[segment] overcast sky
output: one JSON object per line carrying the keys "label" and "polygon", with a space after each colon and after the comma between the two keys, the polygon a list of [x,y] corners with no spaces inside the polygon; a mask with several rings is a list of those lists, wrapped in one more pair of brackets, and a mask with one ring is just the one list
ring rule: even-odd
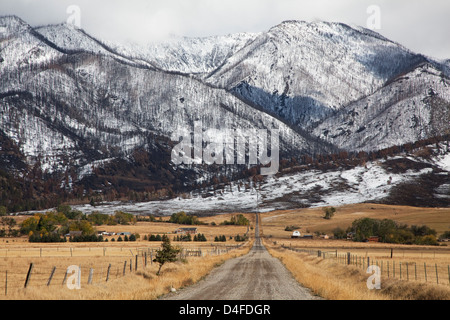
{"label": "overcast sky", "polygon": [[[66,22],[79,22],[81,27],[90,34],[101,39],[124,42],[131,41],[143,43],[172,34],[187,36],[199,36],[220,35],[238,32],[258,32],[267,30],[285,20],[295,20],[312,21],[321,20],[346,23],[368,27],[368,20],[380,29],[375,30],[390,39],[400,43],[413,51],[441,59],[450,59],[450,0],[316,0],[312,1],[296,0],[122,0],[0,0],[0,15],[15,14],[33,26]],[[381,10],[379,15],[374,11],[367,10],[373,4]],[[73,9],[79,7],[79,15]]]}

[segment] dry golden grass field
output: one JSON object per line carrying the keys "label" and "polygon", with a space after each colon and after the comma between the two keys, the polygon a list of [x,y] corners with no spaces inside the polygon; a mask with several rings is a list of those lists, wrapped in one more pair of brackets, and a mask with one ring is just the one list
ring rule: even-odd
{"label": "dry golden grass field", "polygon": [[329,220],[323,219],[324,213],[322,208],[311,208],[303,209],[278,211],[261,214],[264,234],[282,238],[289,238],[291,233],[283,231],[285,227],[291,225],[299,225],[301,233],[308,234],[312,234],[315,232],[321,232],[331,234],[334,228],[339,227],[345,230],[355,219],[368,217],[375,219],[391,219],[409,225],[426,225],[436,230],[438,235],[446,231],[450,230],[450,208],[423,208],[404,206],[398,206],[362,203],[364,204],[347,205],[340,207],[336,207],[337,210],[333,218]]}
{"label": "dry golden grass field", "polygon": [[[291,239],[292,231],[285,231],[286,226],[294,226],[303,234],[326,234],[332,236],[332,230],[339,227],[345,231],[357,218],[391,219],[399,223],[410,225],[426,225],[436,230],[439,235],[450,229],[450,208],[424,208],[370,204],[357,204],[338,207],[334,216],[329,220],[324,219],[323,208],[317,208],[279,211],[261,214],[261,230],[264,236],[266,246],[272,255],[278,257],[301,283],[310,288],[317,294],[328,299],[450,299],[450,243],[443,243],[439,246],[428,246],[356,242],[345,240],[335,240],[316,237],[312,240],[308,239]],[[382,281],[382,290],[368,290],[366,284],[368,276],[366,272],[368,257],[370,263],[381,267]],[[352,265],[346,265],[348,252],[350,253]],[[325,258],[318,258],[318,249]]]}
{"label": "dry golden grass field", "polygon": [[[184,255],[182,261],[165,265],[160,276],[156,276],[157,264],[152,262],[156,249],[160,248],[161,242],[144,240],[144,236],[167,234],[171,240],[177,235],[173,232],[178,228],[188,226],[162,222],[138,222],[133,225],[99,226],[95,229],[110,232],[126,232],[137,233],[141,236],[135,241],[110,241],[119,236],[108,236],[108,242],[70,243],[29,243],[27,237],[9,238],[0,238],[0,299],[144,299],[154,299],[163,294],[169,292],[171,288],[178,288],[194,283],[203,277],[213,268],[227,259],[244,254],[251,248],[251,242],[242,243],[230,239],[238,234],[242,236],[249,230],[251,235],[253,226],[245,226],[219,225],[225,220],[230,220],[232,215],[213,216],[200,219],[207,224],[195,226],[207,238],[207,242],[184,242],[172,241],[172,245],[184,249],[182,253],[191,252],[198,255],[201,249],[201,257]],[[81,276],[82,290],[69,290],[64,283],[67,268],[72,265],[81,267]],[[32,263],[33,267],[26,290],[24,287],[27,274]],[[227,242],[214,242],[215,236],[225,235]],[[17,223],[23,221],[27,217],[17,216]],[[253,215],[246,215],[254,223],[255,219]],[[52,277],[52,268],[56,268]],[[210,225],[213,221],[217,225]],[[163,218],[163,222],[169,219]]]}
{"label": "dry golden grass field", "polygon": [[297,252],[274,245],[272,241],[265,240],[265,245],[271,254],[279,259],[293,275],[299,283],[307,287],[315,294],[329,300],[450,300],[450,287],[447,283],[438,285],[433,282],[413,281],[405,281],[405,275],[402,281],[398,276],[396,277],[387,277],[385,272],[381,274],[381,286],[380,290],[375,289],[369,290],[367,286],[367,282],[368,278],[371,274],[366,273],[366,270],[360,266],[342,264],[339,260],[329,258],[325,259],[320,257],[303,252]]}
{"label": "dry golden grass field", "polygon": [[[230,249],[240,244],[229,238],[247,233],[252,236],[254,232],[255,215],[243,213],[251,223],[251,227],[242,226],[220,225],[224,220],[230,220],[233,214],[227,214],[199,218],[205,225],[197,225],[198,232],[206,235],[208,242],[171,242],[186,250],[202,250],[202,257],[185,257],[182,261],[165,265],[160,276],[156,276],[157,264],[151,262],[151,256],[161,243],[143,240],[146,235],[167,234],[172,241],[175,229],[186,226],[162,222],[138,222],[134,225],[98,226],[97,230],[112,232],[126,232],[137,233],[141,236],[136,242],[64,243],[29,243],[26,237],[0,239],[0,299],[154,299],[174,288],[178,288],[193,284],[226,259],[245,254],[250,248],[252,240],[241,248],[226,252],[226,248]],[[313,240],[291,239],[292,231],[284,231],[285,227],[295,225],[302,234],[326,233],[331,236],[333,228],[340,227],[345,230],[355,219],[366,217],[381,219],[387,218],[410,225],[428,225],[440,234],[450,229],[450,208],[422,208],[368,204],[357,204],[338,207],[335,216],[329,220],[323,219],[323,208],[284,210],[260,214],[260,229],[269,252],[282,261],[300,283],[310,288],[317,294],[327,299],[418,299],[437,298],[450,299],[450,268],[446,285],[446,267],[450,265],[450,246],[395,245],[379,243],[359,243],[351,241],[314,238]],[[373,291],[366,288],[365,280],[368,276],[360,265],[347,266],[337,259],[329,259],[333,254],[344,255],[348,252],[360,262],[368,258],[375,263],[384,263],[383,280],[383,290]],[[413,278],[413,265],[421,267],[425,262],[431,268],[438,264],[440,274],[437,286],[431,273],[426,283],[419,276],[419,281],[405,281],[405,265],[409,266],[408,278]],[[79,265],[82,271],[82,290],[69,290],[63,283],[65,271],[69,265]],[[398,268],[403,263],[403,278],[395,277],[385,275],[387,263]],[[319,250],[327,253],[327,260],[313,255],[288,249]],[[33,269],[28,287],[24,289],[25,277],[32,262]],[[227,243],[213,242],[214,236],[226,235]],[[54,266],[56,270],[49,286],[47,284]],[[92,272],[91,284],[88,284],[88,275]],[[19,223],[26,217],[16,217]],[[110,278],[106,283],[108,269]],[[147,267],[144,259],[147,253]]]}
{"label": "dry golden grass field", "polygon": [[[252,244],[247,242],[244,246],[219,255],[209,254],[202,257],[187,257],[180,261],[164,265],[160,275],[156,275],[158,264],[149,262],[144,268],[143,256],[138,257],[137,270],[135,266],[135,257],[130,256],[113,256],[89,255],[88,251],[79,251],[85,256],[69,257],[59,257],[55,256],[39,258],[20,257],[10,258],[1,258],[0,275],[1,280],[0,289],[0,299],[29,300],[139,300],[156,299],[160,296],[170,292],[173,288],[178,289],[194,283],[201,279],[215,267],[227,259],[236,257],[247,253]],[[64,282],[66,269],[73,264],[81,268],[81,289],[70,289],[66,286],[69,278]],[[27,288],[23,288],[29,264],[33,262],[33,269]],[[53,267],[57,267],[51,282],[47,285]],[[4,282],[6,269],[8,282],[6,288]],[[89,284],[89,275],[93,269],[91,282]],[[105,281],[109,270],[109,280]]]}
{"label": "dry golden grass field", "polygon": [[261,229],[264,236],[277,244],[290,247],[307,248],[314,248],[345,253],[350,252],[354,254],[384,258],[390,258],[392,248],[394,258],[407,260],[413,258],[419,261],[450,263],[450,244],[444,243],[440,246],[427,246],[378,243],[366,243],[343,240],[326,240],[317,237],[313,240],[305,239],[291,239],[292,231],[285,231],[286,226],[297,226],[299,231],[303,234],[313,234],[317,232],[324,233],[331,236],[334,228],[339,227],[345,230],[355,219],[366,217],[377,219],[391,219],[397,222],[412,225],[426,225],[436,230],[438,235],[450,229],[450,208],[423,208],[400,206],[393,206],[373,204],[356,204],[336,208],[335,216],[330,221],[323,218],[324,214],[322,208],[291,210],[273,212],[261,214]]}

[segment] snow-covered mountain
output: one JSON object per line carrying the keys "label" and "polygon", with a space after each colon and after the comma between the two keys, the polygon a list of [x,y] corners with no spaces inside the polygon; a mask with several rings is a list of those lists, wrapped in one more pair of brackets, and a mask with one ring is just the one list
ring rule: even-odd
{"label": "snow-covered mountain", "polygon": [[363,98],[344,107],[331,117],[327,118],[314,129],[315,134],[346,150],[369,150],[380,149],[424,139],[428,137],[450,133],[450,79],[444,76],[441,71],[429,63],[423,63],[410,72],[404,74],[396,78],[369,96]]}
{"label": "snow-covered mountain", "polygon": [[[2,101],[0,109],[0,130],[19,147],[31,166],[38,162],[47,173],[77,171],[76,179],[93,172],[93,168],[118,159],[129,159],[135,150],[142,149],[148,151],[151,164],[154,159],[165,158],[169,167],[172,135],[178,131],[193,132],[194,122],[201,121],[204,129],[228,130],[233,129],[247,130],[256,129],[279,129],[281,154],[286,156],[317,153],[333,150],[327,144],[319,142],[262,111],[256,110],[225,90],[208,85],[193,77],[166,71],[154,67],[147,62],[124,56],[75,28],[62,25],[33,29],[17,17],[4,17],[0,24],[6,31],[0,38],[1,59],[0,70],[0,97]],[[183,177],[168,177],[174,181]],[[164,151],[160,149],[162,143]]]}
{"label": "snow-covered mountain", "polygon": [[415,54],[395,43],[371,31],[362,28],[354,29],[344,24],[321,22],[310,23],[295,21],[286,21],[259,35],[254,41],[228,60],[223,66],[206,77],[207,82],[224,87],[259,105],[269,112],[277,114],[292,124],[303,128],[312,126],[331,114],[352,102],[372,94],[392,78],[426,60],[423,56]]}
{"label": "snow-covered mountain", "polygon": [[62,187],[69,191],[73,190],[73,184],[83,183],[84,194],[89,194],[88,189],[101,190],[112,185],[124,183],[123,195],[130,189],[145,190],[150,183],[158,187],[183,186],[224,174],[230,179],[236,178],[237,170],[178,167],[170,163],[170,152],[174,145],[173,134],[179,131],[192,132],[194,123],[201,121],[204,129],[263,129],[280,131],[280,155],[282,159],[333,153],[339,150],[370,151],[449,133],[450,111],[449,66],[412,52],[372,31],[337,23],[286,21],[265,32],[201,38],[175,38],[146,46],[112,44],[96,39],[80,29],[64,24],[33,28],[15,15],[0,18],[0,129],[2,140],[20,151],[17,167],[21,177],[26,176],[23,163],[48,173],[63,174]]}
{"label": "snow-covered mountain", "polygon": [[199,38],[179,37],[174,36],[168,39],[151,43],[145,46],[135,44],[123,45],[111,44],[117,51],[124,55],[132,58],[151,62],[154,66],[167,71],[184,73],[185,74],[202,74],[209,73],[215,70],[233,55],[254,39],[258,35],[250,33],[241,33],[222,36],[215,36]]}

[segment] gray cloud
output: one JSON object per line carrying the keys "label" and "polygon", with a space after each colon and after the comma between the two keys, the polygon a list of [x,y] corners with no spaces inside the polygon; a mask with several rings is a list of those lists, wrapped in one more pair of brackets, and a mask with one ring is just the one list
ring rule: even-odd
{"label": "gray cloud", "polygon": [[296,0],[120,0],[0,0],[0,15],[15,14],[34,26],[65,22],[70,15],[65,12],[68,6],[75,5],[80,8],[81,27],[98,38],[115,41],[131,41],[143,43],[172,34],[191,36],[203,36],[225,34],[239,32],[256,32],[266,30],[282,21],[291,19],[309,21],[321,20],[341,22],[365,27],[369,16],[366,11],[369,5],[378,5],[381,10],[381,29],[377,31],[388,38],[400,43],[410,49],[437,58],[450,58],[450,42],[447,34],[450,29],[450,2],[446,0],[415,0],[319,0],[314,1]]}

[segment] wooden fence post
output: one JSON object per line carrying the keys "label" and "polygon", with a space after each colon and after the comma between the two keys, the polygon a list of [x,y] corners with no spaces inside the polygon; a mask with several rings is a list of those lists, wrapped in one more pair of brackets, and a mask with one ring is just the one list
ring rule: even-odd
{"label": "wooden fence post", "polygon": [[63,286],[66,282],[68,273],[68,270],[66,269],[63,280],[62,284]]}
{"label": "wooden fence post", "polygon": [[8,276],[8,272],[6,269],[5,276],[5,297],[7,294],[7,288],[8,280],[7,282]]}
{"label": "wooden fence post", "polygon": [[389,279],[389,261],[387,261],[387,276]]}
{"label": "wooden fence post", "polygon": [[54,266],[52,270],[49,278],[47,284],[47,286],[50,286],[51,282],[55,272],[56,268],[56,266]]}
{"label": "wooden fence post", "polygon": [[135,258],[135,271],[137,271],[138,267],[138,255],[136,255]]}
{"label": "wooden fence post", "polygon": [[425,282],[427,282],[427,274],[426,267],[426,263],[424,263],[424,270],[425,278]]}
{"label": "wooden fence post", "polygon": [[417,280],[417,265],[415,261],[414,265],[415,271],[415,280]]}
{"label": "wooden fence post", "polygon": [[351,256],[350,252],[347,252],[347,265],[350,265],[351,261]]}
{"label": "wooden fence post", "polygon": [[24,286],[25,289],[28,286],[32,272],[34,264],[32,263],[30,263],[29,269],[27,273],[26,280]]}
{"label": "wooden fence post", "polygon": [[437,263],[435,263],[436,278],[437,285],[438,284],[439,284],[438,274],[438,270]]}
{"label": "wooden fence post", "polygon": [[449,286],[450,284],[450,265],[448,265],[448,274]]}
{"label": "wooden fence post", "polygon": [[108,282],[110,274],[111,264],[109,264],[107,271],[106,282]]}
{"label": "wooden fence post", "polygon": [[127,261],[125,259],[124,263],[123,272],[123,276],[125,276],[126,270],[126,265]]}

